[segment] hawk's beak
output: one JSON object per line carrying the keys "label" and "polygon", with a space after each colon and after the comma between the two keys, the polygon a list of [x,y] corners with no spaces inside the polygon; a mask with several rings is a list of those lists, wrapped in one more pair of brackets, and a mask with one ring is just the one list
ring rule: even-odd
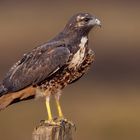
{"label": "hawk's beak", "polygon": [[101,21],[99,19],[95,19],[95,24],[100,27],[101,27]]}
{"label": "hawk's beak", "polygon": [[88,24],[88,25],[92,25],[92,26],[96,25],[100,27],[101,27],[101,21],[99,19],[95,18],[91,18],[91,19]]}

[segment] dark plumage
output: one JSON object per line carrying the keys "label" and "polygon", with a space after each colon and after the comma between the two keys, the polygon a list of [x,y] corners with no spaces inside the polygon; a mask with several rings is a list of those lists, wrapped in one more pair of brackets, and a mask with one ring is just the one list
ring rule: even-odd
{"label": "dark plumage", "polygon": [[62,32],[60,33],[54,38],[47,43],[41,46],[35,48],[30,52],[24,55],[9,71],[1,83],[0,88],[0,110],[11,104],[22,100],[26,100],[32,98],[36,96],[43,96],[47,97],[52,94],[56,95],[66,86],[76,81],[82,77],[89,67],[94,60],[94,54],[92,50],[88,46],[88,34],[91,29],[92,28],[97,25],[100,26],[100,21],[95,17],[87,13],[80,13],[73,16],[67,24]]}

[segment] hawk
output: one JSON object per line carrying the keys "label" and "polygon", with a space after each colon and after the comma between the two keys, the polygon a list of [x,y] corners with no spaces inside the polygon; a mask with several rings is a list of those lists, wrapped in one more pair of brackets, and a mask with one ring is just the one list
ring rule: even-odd
{"label": "hawk", "polygon": [[23,56],[18,62],[13,65],[9,71],[5,76],[0,85],[0,110],[4,109],[11,104],[19,102],[25,100],[32,99],[38,97],[45,97],[46,102],[46,106],[48,114],[48,121],[52,121],[53,119],[49,102],[50,102],[50,95],[54,95],[56,102],[59,117],[63,119],[63,115],[59,101],[62,89],[68,85],[73,83],[81,78],[87,71],[92,63],[95,59],[94,53],[88,45],[88,35],[90,30],[96,26],[101,26],[101,22],[94,16],[88,13],[78,13],[71,18],[66,25],[62,31],[52,39],[43,45],[35,48],[31,51],[23,55]]}

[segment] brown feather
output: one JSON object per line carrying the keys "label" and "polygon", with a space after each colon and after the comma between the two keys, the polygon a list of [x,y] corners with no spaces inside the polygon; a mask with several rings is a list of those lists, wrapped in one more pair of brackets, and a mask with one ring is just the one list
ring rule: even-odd
{"label": "brown feather", "polygon": [[21,100],[26,100],[28,97],[35,96],[35,94],[36,92],[34,87],[29,87],[25,89],[20,91],[7,94],[0,97],[0,110],[2,110],[6,108],[8,106],[16,102],[23,101]]}
{"label": "brown feather", "polygon": [[[67,48],[63,47],[55,47],[57,48],[52,48],[51,50],[41,53],[42,48],[36,50],[36,52],[33,51],[27,55],[24,55],[24,58],[14,65],[7,74],[2,83],[9,93],[10,92],[15,92],[23,89],[29,86],[38,84],[38,83],[42,82],[51,75],[55,71],[56,73],[56,69],[63,67],[68,61],[69,60],[70,52]],[[7,94],[6,92],[5,94]]]}

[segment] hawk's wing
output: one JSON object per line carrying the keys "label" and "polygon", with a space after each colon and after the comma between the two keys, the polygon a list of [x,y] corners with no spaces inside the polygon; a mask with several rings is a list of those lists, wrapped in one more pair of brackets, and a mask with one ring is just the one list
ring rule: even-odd
{"label": "hawk's wing", "polygon": [[34,49],[32,52],[26,55],[12,67],[7,75],[3,81],[3,85],[9,90],[7,91],[13,92],[18,91],[36,83],[42,82],[44,80],[50,75],[55,72],[60,68],[66,64],[69,59],[70,53],[70,51],[65,47],[61,45],[62,46],[56,47],[51,47],[44,51],[41,47],[39,48]]}

